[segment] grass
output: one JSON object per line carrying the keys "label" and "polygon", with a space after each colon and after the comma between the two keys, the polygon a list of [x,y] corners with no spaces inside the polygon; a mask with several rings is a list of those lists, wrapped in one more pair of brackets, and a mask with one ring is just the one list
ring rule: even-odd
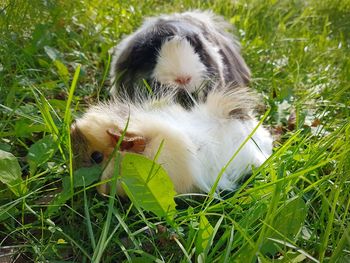
{"label": "grass", "polygon": [[[0,260],[20,262],[36,261],[71,262],[154,262],[349,262],[350,256],[350,116],[350,19],[350,1],[283,0],[213,1],[176,0],[171,2],[156,0],[142,1],[105,1],[91,0],[69,1],[33,1],[5,0],[0,3],[0,149],[11,154],[1,155],[0,169],[21,175],[15,183],[6,183],[3,177],[0,187]],[[72,184],[68,129],[71,120],[92,103],[106,99],[108,83],[106,75],[110,59],[107,51],[120,40],[123,35],[132,32],[147,15],[186,10],[190,8],[211,9],[220,14],[236,26],[236,33],[242,43],[244,56],[253,73],[252,87],[262,94],[270,111],[264,123],[278,136],[273,156],[234,192],[222,199],[184,196],[177,198],[177,215],[171,223],[124,200],[99,196],[94,187],[95,177],[87,172],[82,182]]]}

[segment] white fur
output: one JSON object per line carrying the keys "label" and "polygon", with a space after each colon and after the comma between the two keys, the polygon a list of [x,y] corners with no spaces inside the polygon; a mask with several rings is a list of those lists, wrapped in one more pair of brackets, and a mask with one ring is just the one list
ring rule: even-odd
{"label": "white fur", "polygon": [[[201,62],[198,54],[194,50],[190,44],[185,38],[175,37],[170,40],[166,41],[162,46],[159,52],[155,69],[154,68],[153,76],[156,80],[163,84],[170,86],[177,86],[180,88],[185,88],[189,92],[195,92],[202,84],[206,77],[206,68]],[[176,84],[176,79],[181,77],[189,77],[190,79],[189,83],[183,86]]]}
{"label": "white fur", "polygon": [[[123,102],[117,102],[92,108],[81,119],[77,121],[77,125],[84,134],[90,134],[88,140],[90,144],[94,141],[99,141],[107,129],[118,127],[123,130],[130,112],[129,132],[143,136],[147,142],[143,155],[153,159],[162,141],[164,141],[164,146],[160,154],[158,161],[168,173],[175,186],[175,190],[179,193],[187,193],[197,191],[209,192],[219,173],[258,124],[257,120],[253,117],[239,118],[230,115],[232,110],[239,109],[245,112],[249,112],[249,105],[254,101],[246,91],[236,90],[228,93],[223,91],[214,91],[209,93],[207,101],[196,106],[189,112],[178,105],[171,103],[155,101],[145,102],[141,104],[127,104]],[[218,190],[234,188],[237,181],[240,177],[250,171],[252,166],[260,166],[270,155],[272,151],[272,137],[266,129],[260,126],[236,156],[225,171],[218,185]],[[101,179],[112,177],[113,164],[109,164]],[[113,151],[113,146],[109,146],[105,153]],[[96,138],[91,138],[91,134],[96,134]]]}

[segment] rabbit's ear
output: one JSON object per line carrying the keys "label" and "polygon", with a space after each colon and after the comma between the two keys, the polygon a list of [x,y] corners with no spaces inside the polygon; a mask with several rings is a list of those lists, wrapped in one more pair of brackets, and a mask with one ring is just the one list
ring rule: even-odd
{"label": "rabbit's ear", "polygon": [[231,24],[225,21],[223,17],[215,15],[211,12],[191,12],[186,14],[192,16],[196,22],[196,20],[201,21],[197,25],[201,32],[199,36],[193,35],[188,39],[195,48],[198,53],[202,50],[208,49],[207,51],[213,58],[218,51],[220,60],[223,65],[223,76],[226,83],[235,83],[239,86],[244,86],[250,84],[251,75],[250,71],[241,53],[239,41],[229,32],[226,32],[233,28]]}
{"label": "rabbit's ear", "polygon": [[[121,151],[126,151],[138,153],[142,153],[144,151],[146,144],[146,139],[143,137],[132,133],[126,132],[124,137],[123,137],[119,147],[120,152]],[[122,136],[122,134],[119,130],[115,130],[115,129],[110,128],[106,130],[107,134],[110,136],[113,147],[114,145],[115,147]]]}
{"label": "rabbit's ear", "polygon": [[229,36],[225,37],[227,38],[217,36],[218,44],[220,48],[220,55],[222,56],[224,64],[225,64],[227,69],[225,75],[226,82],[234,82],[240,86],[244,86],[249,85],[251,77],[251,73],[249,68],[244,60],[240,51],[240,47],[238,41],[231,37],[231,41],[229,41]]}

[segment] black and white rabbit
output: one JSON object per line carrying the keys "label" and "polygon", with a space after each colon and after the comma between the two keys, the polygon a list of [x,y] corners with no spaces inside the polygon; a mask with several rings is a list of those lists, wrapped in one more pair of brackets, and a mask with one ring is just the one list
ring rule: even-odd
{"label": "black and white rabbit", "polygon": [[[102,175],[101,180],[106,180],[112,176],[114,165],[113,160],[106,164],[129,118],[128,130],[120,147],[120,151],[127,151],[139,153],[151,159],[156,155],[162,140],[164,144],[157,161],[168,173],[177,193],[206,192],[210,191],[219,173],[258,124],[257,120],[252,116],[252,110],[256,104],[256,96],[243,88],[213,89],[208,93],[206,101],[197,104],[189,110],[186,109],[166,98],[148,100],[142,103],[136,103],[119,100],[97,105],[91,108],[79,119],[72,125],[72,140],[75,147],[74,152],[83,154],[80,158],[80,163],[87,165],[97,162],[107,166]],[[270,155],[272,151],[272,136],[264,127],[260,126],[239,152],[225,171],[219,182],[217,190],[232,190],[241,176],[250,172],[252,166],[260,166]],[[109,187],[105,184],[98,187],[98,191],[103,194],[108,193]],[[123,195],[123,189],[118,185],[118,194]]]}
{"label": "black and white rabbit", "polygon": [[179,99],[185,103],[197,97],[205,97],[213,83],[233,83],[237,86],[246,86],[250,80],[250,71],[240,52],[240,44],[227,30],[233,26],[220,17],[209,11],[190,11],[188,12],[163,15],[146,19],[138,30],[125,38],[114,48],[110,73],[112,85],[111,94],[115,95],[121,93],[131,98],[135,98],[135,90],[141,90],[145,93],[149,92],[144,85],[143,80],[147,81],[154,93],[162,93],[166,91],[177,95]]}

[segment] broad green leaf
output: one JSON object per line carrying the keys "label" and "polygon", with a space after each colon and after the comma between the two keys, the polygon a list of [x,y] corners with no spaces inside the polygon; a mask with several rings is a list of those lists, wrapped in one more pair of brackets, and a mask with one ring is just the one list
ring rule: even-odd
{"label": "broad green leaf", "polygon": [[277,244],[273,241],[267,238],[273,238],[283,240],[285,239],[294,240],[297,234],[300,230],[305,220],[307,213],[307,208],[305,202],[300,198],[296,198],[284,205],[279,211],[276,215],[270,230],[269,229],[266,235],[266,241],[263,245],[261,250],[265,253],[269,253],[273,255],[278,252],[278,246],[282,246],[279,244]]}
{"label": "broad green leaf", "polygon": [[30,170],[32,174],[34,173],[38,166],[46,162],[53,156],[57,149],[57,145],[52,135],[49,135],[39,140],[30,147],[27,156],[30,167]]}
{"label": "broad green leaf", "polygon": [[25,192],[26,192],[26,187],[22,179],[21,174],[22,176],[21,168],[18,162],[16,157],[12,154],[11,153],[0,150],[0,181],[8,186],[13,193],[17,196],[19,196]]}
{"label": "broad green leaf", "polygon": [[99,179],[102,172],[102,170],[100,166],[96,165],[95,166],[89,167],[83,167],[79,169],[74,172],[74,187],[77,187],[88,186],[95,182]]}
{"label": "broad green leaf", "polygon": [[291,238],[293,238],[299,231],[304,222],[307,212],[307,208],[305,203],[302,198],[296,198],[285,205],[279,212],[277,216],[274,221],[274,227],[279,230],[279,232]]}
{"label": "broad green leaf", "polygon": [[121,182],[124,189],[135,205],[153,213],[160,217],[165,217],[171,221],[176,211],[174,197],[176,195],[173,184],[166,172],[161,166],[141,155],[131,153],[127,153],[123,158],[121,166]]}
{"label": "broad green leaf", "polygon": [[17,137],[27,137],[31,136],[33,132],[41,132],[46,131],[48,130],[46,126],[43,124],[38,124],[28,119],[22,119],[18,121],[16,121],[15,126],[15,133]]}
{"label": "broad green leaf", "polygon": [[198,234],[196,240],[196,253],[199,254],[203,252],[206,248],[208,245],[212,235],[213,235],[213,228],[205,216],[206,215],[200,215],[199,229]]}

